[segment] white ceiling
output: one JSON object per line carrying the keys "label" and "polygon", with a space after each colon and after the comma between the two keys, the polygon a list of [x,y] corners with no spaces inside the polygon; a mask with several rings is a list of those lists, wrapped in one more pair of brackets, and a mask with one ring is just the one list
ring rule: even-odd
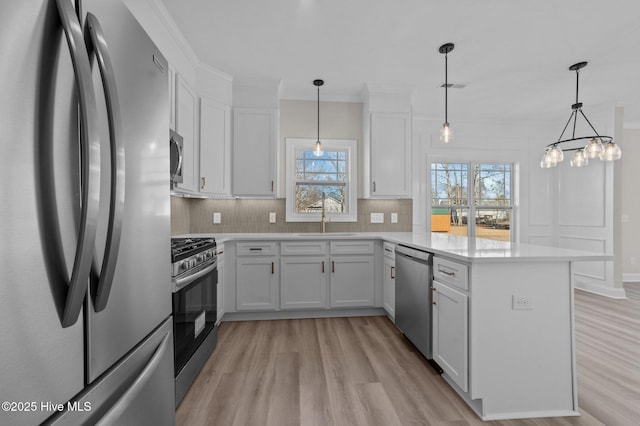
{"label": "white ceiling", "polygon": [[575,96],[575,73],[568,71],[569,65],[586,60],[590,64],[580,73],[580,96],[585,112],[621,103],[625,106],[625,123],[640,123],[640,1],[634,0],[384,0],[161,0],[202,62],[232,75],[236,81],[283,81],[284,98],[315,99],[314,79],[323,78],[326,84],[321,90],[321,99],[358,99],[365,85],[394,85],[413,91],[414,108],[429,116],[438,117],[443,115],[444,56],[438,53],[438,47],[445,42],[455,42],[455,50],[449,54],[449,82],[469,84],[465,89],[449,89],[449,119],[505,119],[566,120]]}

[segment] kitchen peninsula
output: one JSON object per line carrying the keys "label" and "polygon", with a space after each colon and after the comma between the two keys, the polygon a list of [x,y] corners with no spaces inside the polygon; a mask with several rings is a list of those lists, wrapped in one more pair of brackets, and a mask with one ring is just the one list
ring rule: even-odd
{"label": "kitchen peninsula", "polygon": [[[435,281],[440,323],[434,322],[434,357],[445,370],[443,377],[483,420],[578,415],[572,270],[574,262],[612,260],[614,256],[566,249],[461,237],[439,234],[406,233],[249,234],[196,234],[200,236],[214,236],[225,252],[223,283],[225,320],[385,314],[383,306],[383,259],[387,248],[399,244],[433,253],[435,263],[446,265],[443,269],[434,268]],[[354,292],[344,290],[351,282],[334,278],[341,261],[365,268],[353,271],[372,280],[370,297],[352,297]],[[259,271],[263,267],[268,283],[254,295],[249,295],[251,283],[264,283],[247,277],[246,270]],[[313,275],[314,265],[318,267],[315,281],[303,289],[296,286],[296,277]],[[346,297],[336,298],[335,292],[340,292]],[[453,281],[454,270],[459,272]],[[345,300],[355,301],[351,306]],[[311,269],[298,269],[302,265]]]}

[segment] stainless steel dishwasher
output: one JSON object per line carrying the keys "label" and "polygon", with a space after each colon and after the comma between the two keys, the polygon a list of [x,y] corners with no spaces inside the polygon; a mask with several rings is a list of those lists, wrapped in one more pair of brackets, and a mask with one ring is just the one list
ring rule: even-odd
{"label": "stainless steel dishwasher", "polygon": [[431,327],[432,323],[431,304],[432,258],[433,254],[401,245],[397,245],[395,250],[396,260],[395,294],[396,298],[395,315],[395,324],[426,358],[431,360],[433,356],[432,349]]}

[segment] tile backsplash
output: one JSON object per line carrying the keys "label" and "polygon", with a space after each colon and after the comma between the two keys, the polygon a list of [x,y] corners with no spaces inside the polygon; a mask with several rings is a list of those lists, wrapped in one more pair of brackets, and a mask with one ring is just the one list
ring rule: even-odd
{"label": "tile backsplash", "polygon": [[[285,199],[197,199],[171,196],[171,230],[172,236],[187,233],[271,233],[288,232],[293,233],[320,232],[321,227],[319,222],[285,222]],[[326,226],[326,232],[410,232],[412,228],[412,199],[358,199],[358,222],[329,222]],[[371,223],[371,213],[384,213],[384,223]],[[213,224],[213,212],[220,213],[220,224]],[[276,223],[269,223],[269,215],[274,211],[276,215]],[[391,213],[398,213],[398,223],[391,223]]]}

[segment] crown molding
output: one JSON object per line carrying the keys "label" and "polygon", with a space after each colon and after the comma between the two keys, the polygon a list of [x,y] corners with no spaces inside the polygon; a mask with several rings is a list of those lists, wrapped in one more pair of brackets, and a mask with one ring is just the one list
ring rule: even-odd
{"label": "crown molding", "polygon": [[200,60],[193,49],[188,42],[161,0],[147,0],[148,3],[166,27],[169,34],[183,51],[188,59],[194,67],[200,66]]}

